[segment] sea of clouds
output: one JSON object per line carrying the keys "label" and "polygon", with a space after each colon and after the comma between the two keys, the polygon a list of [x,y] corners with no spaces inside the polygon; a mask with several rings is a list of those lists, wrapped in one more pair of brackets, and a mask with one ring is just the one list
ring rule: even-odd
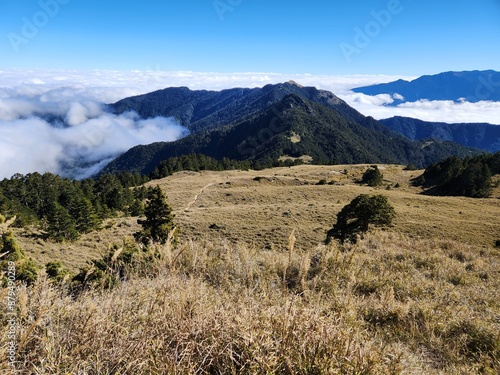
{"label": "sea of clouds", "polygon": [[267,84],[293,80],[305,86],[314,86],[331,91],[362,113],[380,119],[398,115],[417,118],[428,121],[459,122],[487,122],[497,124],[499,120],[500,103],[487,101],[476,103],[444,101],[421,101],[393,106],[387,106],[395,99],[387,95],[369,96],[352,92],[352,88],[373,84],[390,82],[400,78],[410,80],[417,77],[385,76],[318,76],[306,74],[288,75],[273,73],[237,73],[231,74],[184,72],[166,72],[156,69],[145,71],[119,71],[17,70],[0,70],[0,178],[9,177],[17,173],[50,172],[73,178],[82,179],[95,174],[111,160],[136,145],[162,141],[172,141],[187,135],[189,131],[172,118],[141,119],[134,111],[118,115],[111,113],[106,104],[115,102],[123,98],[173,86],[186,86],[192,89],[207,89],[218,90],[235,87],[261,87]]}

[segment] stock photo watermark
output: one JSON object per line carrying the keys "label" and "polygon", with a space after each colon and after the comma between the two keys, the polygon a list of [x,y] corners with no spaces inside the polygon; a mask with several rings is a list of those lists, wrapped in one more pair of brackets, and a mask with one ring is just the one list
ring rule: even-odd
{"label": "stock photo watermark", "polygon": [[475,96],[472,98],[467,98],[468,101],[486,101],[491,98],[492,95],[500,89],[500,81],[496,82],[493,79],[494,74],[490,73],[487,78],[485,77],[481,77],[477,80],[479,81],[475,91]]}
{"label": "stock photo watermark", "polygon": [[221,21],[224,21],[226,12],[233,12],[237,7],[243,3],[243,0],[214,0],[213,2],[213,6],[218,16]]}
{"label": "stock photo watermark", "polygon": [[390,0],[387,4],[386,8],[381,10],[373,10],[370,12],[371,20],[366,23],[363,27],[356,26],[354,29],[354,36],[352,42],[342,42],[339,46],[347,62],[350,63],[353,61],[353,56],[361,54],[372,42],[376,38],[391,24],[395,16],[401,14],[404,10],[401,0]]}
{"label": "stock photo watermark", "polygon": [[[286,129],[286,124],[285,120],[282,115],[277,109],[273,109],[274,116],[267,127],[262,129],[258,132],[256,137],[251,136],[241,143],[237,148],[238,153],[243,156],[252,155],[256,152],[258,148],[262,146],[265,142],[269,141],[272,137],[282,132]],[[277,122],[279,118],[280,122]]]}
{"label": "stock photo watermark", "polygon": [[8,325],[7,340],[7,357],[9,366],[13,369],[15,369],[17,347],[16,334],[17,336],[18,324],[16,314],[16,309],[17,291],[15,283],[16,279],[16,270],[15,263],[9,260],[7,271],[7,286],[8,292],[6,298],[7,311],[6,313]]}
{"label": "stock photo watermark", "polygon": [[40,0],[38,3],[39,9],[30,17],[22,17],[21,20],[22,24],[20,32],[11,32],[6,35],[15,53],[19,53],[21,46],[28,44],[33,39],[37,36],[41,29],[47,26],[51,19],[55,18],[59,14],[61,7],[71,2],[73,0]]}

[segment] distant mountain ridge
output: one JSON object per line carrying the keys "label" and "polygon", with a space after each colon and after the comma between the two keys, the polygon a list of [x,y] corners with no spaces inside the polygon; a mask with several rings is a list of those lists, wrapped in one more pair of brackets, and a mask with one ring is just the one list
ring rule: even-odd
{"label": "distant mountain ridge", "polygon": [[293,94],[323,105],[335,110],[343,117],[368,127],[388,134],[393,132],[372,118],[364,116],[332,93],[325,90],[320,90],[314,87],[304,87],[292,81],[284,83],[270,84],[260,88],[247,89],[243,88],[236,88],[217,91],[198,90],[194,91],[185,87],[169,88],[142,95],[126,98],[110,105],[111,109],[117,114],[132,110],[136,111],[142,118],[149,118],[159,116],[174,117],[184,126],[194,132],[202,130],[236,124],[247,118],[257,115],[271,105],[280,101],[288,95]]}
{"label": "distant mountain ridge", "polygon": [[[464,99],[473,103],[480,101],[500,101],[500,72],[492,70],[480,71],[446,72],[435,75],[426,75],[418,78],[412,81],[398,80],[393,82],[355,88],[352,91],[372,96],[383,94],[389,94],[394,98],[394,102],[390,105],[395,105],[405,102],[413,102],[424,99],[431,100],[447,100],[458,101]],[[404,99],[398,99],[397,95],[401,95]]]}
{"label": "distant mountain ridge", "polygon": [[[391,130],[372,118],[364,116],[330,93],[311,88],[303,88],[287,83],[263,88],[261,93],[255,92],[249,93],[259,101],[272,97],[265,108],[259,111],[252,109],[239,118],[227,111],[228,103],[221,113],[226,114],[225,120],[195,131],[189,136],[174,142],[159,142],[149,145],[135,147],[113,161],[101,173],[110,173],[124,171],[151,173],[160,162],[171,157],[195,153],[202,154],[218,159],[227,158],[237,160],[259,161],[263,165],[271,165],[281,159],[307,157],[314,163],[332,163],[341,164],[364,163],[413,163],[420,166],[424,166],[452,155],[463,156],[476,155],[479,151],[449,142],[433,141],[413,142]],[[318,101],[314,101],[295,93],[286,94],[280,101],[275,100],[284,90],[297,91],[290,86],[296,87]],[[247,109],[258,107],[262,104],[249,103]],[[149,108],[159,108],[155,103],[150,103]],[[147,103],[147,97],[142,97],[140,101]],[[157,98],[158,92],[151,96]],[[164,107],[171,104],[163,103]],[[137,104],[137,99],[131,102]],[[160,115],[156,112],[150,115]]]}
{"label": "distant mountain ridge", "polygon": [[452,124],[437,122],[428,122],[412,118],[396,116],[388,119],[379,120],[380,122],[388,127],[411,140],[421,140],[430,138],[445,141],[451,141],[466,146],[481,149],[490,152],[496,152],[500,151],[500,125],[495,125],[484,123],[462,123]]}

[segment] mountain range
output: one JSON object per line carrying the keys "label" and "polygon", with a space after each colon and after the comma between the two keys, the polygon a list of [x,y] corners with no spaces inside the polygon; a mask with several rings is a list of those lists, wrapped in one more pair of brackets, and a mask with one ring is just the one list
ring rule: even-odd
{"label": "mountain range", "polygon": [[449,100],[456,101],[465,100],[472,103],[483,101],[500,101],[500,72],[492,70],[480,71],[447,72],[434,75],[426,75],[418,78],[412,81],[400,80],[388,83],[374,85],[355,88],[352,91],[372,96],[383,94],[388,94],[392,96],[395,101],[390,105],[397,105],[404,102],[413,102],[421,100]]}
{"label": "mountain range", "polygon": [[462,156],[477,154],[478,150],[452,143],[436,140],[412,141],[371,117],[365,117],[331,92],[310,87],[303,87],[292,81],[285,83],[266,86],[262,88],[244,89],[239,88],[219,91],[193,91],[185,87],[164,89],[148,94],[124,99],[111,105],[115,113],[122,113],[133,109],[145,118],[160,116],[174,116],[183,125],[191,130],[191,135],[174,142],[159,142],[149,145],[136,146],[110,163],[102,172],[136,171],[149,174],[161,161],[171,157],[195,153],[203,154],[219,159],[224,158],[257,161],[264,165],[271,165],[279,160],[300,158],[315,163],[413,163],[422,167],[452,155]]}
{"label": "mountain range", "polygon": [[500,151],[500,126],[483,123],[462,123],[452,124],[437,122],[428,122],[412,118],[400,117],[399,116],[381,120],[380,122],[389,128],[411,140],[422,140],[430,138],[445,141],[451,141],[459,144],[484,150],[490,152],[496,152]]}

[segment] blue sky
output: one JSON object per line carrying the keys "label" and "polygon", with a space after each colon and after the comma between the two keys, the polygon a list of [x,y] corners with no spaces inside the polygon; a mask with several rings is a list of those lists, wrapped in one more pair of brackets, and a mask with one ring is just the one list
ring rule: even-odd
{"label": "blue sky", "polygon": [[87,0],[18,0],[0,2],[0,68],[33,68],[192,71],[209,72],[262,72],[326,74],[365,74],[420,75],[452,70],[492,69],[500,70],[500,0],[433,1],[429,0],[361,0],[297,1],[245,0],[151,0],[139,1],[123,0],[118,2]]}

